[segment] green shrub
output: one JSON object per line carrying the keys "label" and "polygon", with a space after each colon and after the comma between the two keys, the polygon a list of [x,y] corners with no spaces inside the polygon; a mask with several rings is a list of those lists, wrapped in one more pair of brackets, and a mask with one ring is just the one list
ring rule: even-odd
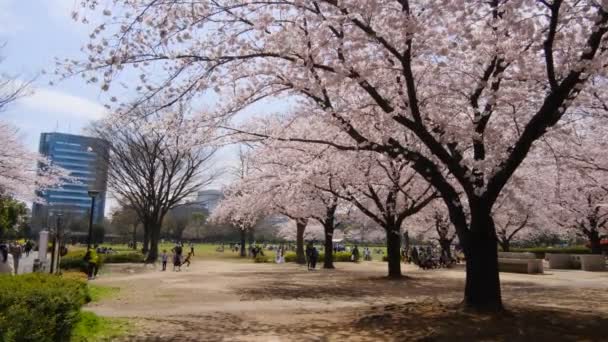
{"label": "green shrub", "polygon": [[257,263],[268,263],[272,260],[271,259],[269,256],[265,255],[258,255],[254,258],[254,262]]}
{"label": "green shrub", "polygon": [[126,253],[105,254],[107,255],[100,254],[100,258],[103,259],[103,263],[140,263],[144,261],[144,257],[141,253],[135,252],[130,252]]}
{"label": "green shrub", "polygon": [[[337,253],[333,253],[333,261],[336,262],[352,262],[351,257],[352,253],[348,252],[335,252]],[[289,252],[285,254],[284,259],[285,257],[285,262],[296,262],[297,258],[295,252]],[[318,261],[323,261],[324,259],[324,253],[319,253]]]}
{"label": "green shrub", "polygon": [[61,269],[66,270],[78,270],[86,273],[87,269],[87,263],[84,259],[85,252],[79,252],[70,252],[61,258],[60,265]]}
{"label": "green shrub", "polygon": [[[100,268],[107,263],[139,263],[144,261],[144,258],[142,254],[137,252],[128,252],[124,253],[120,252],[121,253],[107,254],[98,254],[99,258],[99,263],[98,267]],[[87,263],[84,259],[85,251],[76,251],[74,252],[69,252],[66,256],[62,257],[60,264],[62,269],[67,270],[79,270],[83,272],[87,272]]]}
{"label": "green shrub", "polygon": [[285,263],[286,262],[296,262],[297,260],[297,254],[294,252],[288,252],[284,254]]}
{"label": "green shrub", "polygon": [[4,342],[23,341],[68,341],[73,327],[78,321],[80,307],[90,300],[86,282],[53,275],[36,273],[16,276],[0,275],[0,340]]}

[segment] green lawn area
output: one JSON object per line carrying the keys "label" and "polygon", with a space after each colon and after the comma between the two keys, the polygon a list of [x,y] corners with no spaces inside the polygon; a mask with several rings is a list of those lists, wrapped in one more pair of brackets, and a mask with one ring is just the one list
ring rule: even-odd
{"label": "green lawn area", "polygon": [[92,284],[88,284],[89,293],[92,302],[97,302],[103,299],[110,298],[116,295],[120,290],[119,288],[96,285]]}
{"label": "green lawn area", "polygon": [[72,331],[71,341],[78,342],[109,341],[127,334],[131,328],[131,324],[125,319],[108,318],[99,316],[91,312],[82,310],[80,313],[80,319],[74,327]]}
{"label": "green lawn area", "polygon": [[[249,261],[252,259],[246,258],[244,259],[240,257],[238,252],[232,252],[229,247],[229,244],[224,244],[224,252],[218,252],[217,250],[222,244],[200,243],[195,245],[195,255],[194,260],[202,258],[203,259],[220,260],[240,262]],[[375,261],[382,261],[382,257],[386,254],[386,247],[370,247],[372,254],[372,259]],[[132,249],[128,248],[126,244],[103,244],[100,246],[110,247],[115,251],[119,253],[133,253]],[[170,242],[167,242],[159,244],[159,255],[165,249],[170,256],[171,254],[171,249],[176,245]],[[270,260],[274,260],[276,254],[274,251],[264,250],[264,254],[270,258]],[[86,246],[69,246],[70,252],[74,251],[85,250]],[[190,250],[189,244],[185,244],[184,249],[184,254],[188,253]],[[374,253],[378,249],[382,250],[382,254]],[[359,246],[360,253],[363,255],[363,247]]]}

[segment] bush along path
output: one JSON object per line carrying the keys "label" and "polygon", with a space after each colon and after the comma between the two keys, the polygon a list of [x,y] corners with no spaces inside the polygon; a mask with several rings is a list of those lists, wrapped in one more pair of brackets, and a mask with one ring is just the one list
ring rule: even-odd
{"label": "bush along path", "polygon": [[0,341],[7,342],[33,341],[40,342],[69,341],[97,341],[101,339],[107,340],[112,338],[121,336],[128,331],[129,325],[122,320],[99,317],[93,313],[80,310],[85,304],[115,294],[118,290],[114,288],[107,288],[99,286],[88,286],[84,278],[67,273],[66,276],[34,273],[30,274],[13,276],[7,275],[0,276]]}

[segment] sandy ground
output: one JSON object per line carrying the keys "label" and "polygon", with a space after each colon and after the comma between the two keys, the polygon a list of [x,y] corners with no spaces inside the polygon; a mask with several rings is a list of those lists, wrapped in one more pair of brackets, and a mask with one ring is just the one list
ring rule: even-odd
{"label": "sandy ground", "polygon": [[501,274],[503,298],[509,311],[504,315],[490,316],[463,312],[457,305],[462,298],[464,273],[463,269],[423,271],[406,264],[403,271],[409,278],[397,281],[385,279],[387,263],[369,262],[360,264],[338,263],[336,270],[307,271],[305,267],[292,264],[261,264],[195,260],[191,267],[179,272],[162,272],[150,266],[130,265],[113,265],[93,283],[121,288],[117,296],[89,305],[88,309],[104,316],[129,318],[134,324],[134,332],[124,339],[130,341],[387,341],[440,341],[501,340],[507,341],[548,340],[608,340],[608,273],[594,273],[579,271],[550,271],[543,275]]}

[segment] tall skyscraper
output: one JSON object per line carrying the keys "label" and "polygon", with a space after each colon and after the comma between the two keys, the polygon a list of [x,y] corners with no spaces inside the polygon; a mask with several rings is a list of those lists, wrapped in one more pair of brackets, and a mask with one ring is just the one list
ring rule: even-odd
{"label": "tall skyscraper", "polygon": [[196,200],[197,204],[201,205],[211,213],[217,206],[219,202],[223,197],[223,193],[218,190],[204,190],[198,192]]}
{"label": "tall skyscraper", "polygon": [[109,143],[102,139],[62,133],[41,133],[39,152],[50,159],[52,163],[70,171],[70,175],[77,179],[77,183],[67,183],[58,188],[42,191],[39,195],[44,199],[45,203],[33,203],[32,226],[36,230],[54,226],[56,214],[62,214],[63,222],[67,225],[74,225],[81,229],[85,228],[90,213],[91,201],[88,191],[93,190],[100,191],[95,200],[94,223],[98,224],[102,222],[104,216],[108,169],[106,161],[109,153]]}

